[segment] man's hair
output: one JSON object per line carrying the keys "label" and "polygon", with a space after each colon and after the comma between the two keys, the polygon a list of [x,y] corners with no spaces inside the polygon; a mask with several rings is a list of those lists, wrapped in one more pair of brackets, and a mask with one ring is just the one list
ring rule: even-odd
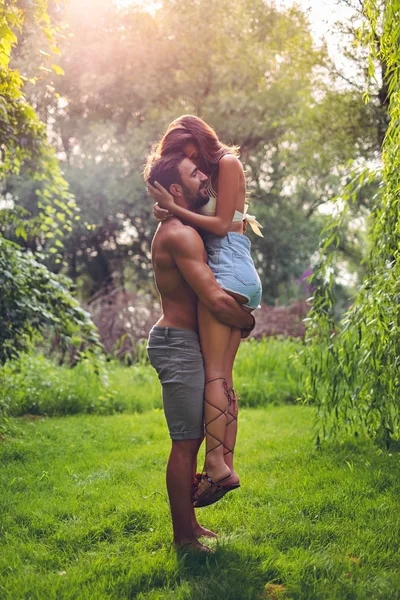
{"label": "man's hair", "polygon": [[161,157],[157,154],[152,153],[148,159],[143,172],[143,175],[146,182],[154,185],[155,180],[168,190],[171,184],[177,183],[182,184],[181,175],[179,170],[179,166],[186,156],[182,153],[176,153]]}

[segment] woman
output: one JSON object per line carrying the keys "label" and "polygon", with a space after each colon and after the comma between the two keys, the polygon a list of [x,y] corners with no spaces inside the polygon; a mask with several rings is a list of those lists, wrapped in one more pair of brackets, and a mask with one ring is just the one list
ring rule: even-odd
{"label": "woman", "polygon": [[[244,234],[244,218],[261,235],[254,217],[246,217],[246,188],[243,168],[237,157],[238,149],[221,144],[214,130],[198,117],[185,115],[172,122],[156,150],[156,154],[163,156],[172,153],[181,152],[191,159],[202,172],[209,176],[209,201],[195,212],[190,211],[175,204],[172,196],[160,185],[149,186],[151,194],[161,208],[170,213],[157,212],[160,219],[169,213],[201,230],[208,255],[208,263],[220,285],[241,304],[250,311],[256,309],[261,299],[261,284],[250,255],[250,242]],[[197,484],[193,494],[193,502],[196,507],[205,506],[217,501],[227,492],[240,486],[239,478],[232,465],[237,432],[237,395],[233,387],[232,371],[241,336],[240,330],[225,325],[218,321],[200,301],[198,308],[199,332],[206,377],[204,414],[206,437],[206,453],[203,473],[197,477]]]}

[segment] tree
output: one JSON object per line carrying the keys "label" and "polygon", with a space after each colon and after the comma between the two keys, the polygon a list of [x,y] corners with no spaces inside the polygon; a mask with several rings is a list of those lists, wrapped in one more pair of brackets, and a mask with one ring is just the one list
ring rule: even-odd
{"label": "tree", "polygon": [[[251,239],[263,279],[266,301],[273,303],[308,266],[317,246],[316,232],[321,226],[320,205],[330,201],[349,172],[348,159],[369,160],[375,151],[375,118],[359,92],[336,90],[330,71],[332,67],[324,47],[315,47],[305,15],[296,7],[283,12],[261,0],[210,0],[184,1],[164,0],[155,16],[132,4],[121,12],[111,0],[85,3],[85,11],[77,0],[70,0],[63,11],[53,13],[59,24],[68,23],[70,28],[60,42],[63,52],[60,60],[65,76],[59,77],[51,71],[28,90],[37,111],[49,122],[53,142],[63,162],[64,174],[80,208],[82,219],[72,223],[73,229],[64,241],[64,259],[68,264],[68,272],[86,298],[104,287],[109,288],[129,280],[133,286],[152,287],[149,246],[156,225],[151,216],[151,205],[140,175],[150,146],[161,136],[170,121],[181,113],[197,113],[213,126],[224,141],[239,145],[248,175],[251,209],[265,223],[266,239]],[[8,188],[31,212],[35,212],[35,193],[30,184],[14,178],[8,180]],[[38,42],[27,34],[19,48],[17,65],[24,71],[32,66],[32,50]],[[58,98],[48,91],[56,86]],[[199,27],[208,14],[207,26]]]}
{"label": "tree", "polygon": [[96,334],[89,317],[70,294],[67,288],[68,282],[63,278],[58,278],[31,256],[21,252],[17,245],[5,238],[13,235],[24,240],[33,235],[43,250],[47,240],[53,240],[48,249],[49,254],[57,257],[63,227],[68,227],[75,205],[65,181],[62,177],[53,151],[47,142],[45,125],[40,122],[33,108],[27,101],[23,91],[25,80],[17,70],[9,67],[12,50],[18,40],[17,35],[22,28],[25,18],[30,18],[37,29],[44,34],[52,45],[54,41],[45,1],[23,9],[16,1],[7,2],[1,1],[0,6],[0,128],[0,175],[2,180],[11,174],[16,178],[23,170],[38,183],[37,217],[27,218],[27,211],[17,206],[15,198],[4,197],[0,207],[0,317],[2,324],[0,339],[0,363],[15,356],[28,347],[31,339],[47,325],[52,325],[66,343],[73,341],[81,343],[84,339],[96,342]]}
{"label": "tree", "polygon": [[[156,225],[151,216],[151,205],[141,178],[142,165],[150,148],[173,118],[184,112],[197,112],[214,126],[223,140],[239,144],[251,179],[250,188],[256,211],[263,213],[265,202],[273,204],[283,183],[279,178],[271,195],[262,190],[267,158],[276,148],[292,117],[299,108],[312,83],[314,68],[322,63],[324,52],[315,50],[303,13],[297,10],[282,13],[260,1],[241,0],[237,3],[209,1],[175,3],[166,0],[155,17],[134,6],[119,12],[112,2],[88,3],[83,13],[80,4],[71,0],[62,18],[68,21],[74,37],[65,36],[61,61],[65,76],[55,81],[53,76],[32,88],[32,97],[38,112],[52,121],[53,140],[64,161],[64,173],[78,202],[82,217],[65,243],[64,259],[68,262],[68,272],[90,295],[105,286],[112,286],[129,277],[138,285],[148,286],[151,279],[149,244]],[[310,243],[301,255],[304,263],[291,271],[289,261],[277,277],[264,267],[271,263],[262,259],[265,246],[253,240],[266,274],[265,289],[271,290],[267,300],[275,301],[283,277],[295,276],[308,265]],[[283,211],[287,203],[291,216],[291,235],[300,222],[303,233],[308,223],[302,206],[285,200],[280,203]],[[272,225],[268,228],[275,259],[287,249],[288,237],[284,246]],[[32,195],[15,180],[9,182],[9,189],[24,198],[32,211]],[[56,84],[61,100],[50,101],[47,86]],[[214,15],[207,27],[199,31],[198,23],[207,12]],[[18,65],[28,65],[32,55],[21,48]],[[272,205],[266,217],[278,214]],[[27,38],[25,42],[30,49],[33,42]],[[304,234],[291,236],[302,240]],[[310,231],[316,230],[312,221]]]}
{"label": "tree", "polygon": [[[400,52],[398,42],[400,35],[400,0],[388,0],[383,5],[375,0],[366,0],[363,5],[366,17],[362,30],[363,38],[370,43],[371,66],[375,60],[384,65],[384,87],[387,91],[388,125],[382,149],[383,168],[382,173],[383,186],[376,198],[369,234],[370,249],[367,264],[367,273],[350,309],[344,314],[339,331],[334,336],[332,282],[332,266],[335,256],[335,249],[340,241],[340,216],[327,227],[318,271],[319,283],[315,295],[308,333],[309,359],[308,396],[316,402],[323,434],[328,435],[343,429],[365,433],[373,438],[383,440],[388,444],[399,435],[400,415],[398,398],[400,381],[399,374],[400,338],[400,278],[399,255],[400,247],[399,218],[400,160],[398,151],[400,140],[399,122],[400,112]],[[357,187],[373,176],[364,171],[344,191],[342,198],[349,204]]]}

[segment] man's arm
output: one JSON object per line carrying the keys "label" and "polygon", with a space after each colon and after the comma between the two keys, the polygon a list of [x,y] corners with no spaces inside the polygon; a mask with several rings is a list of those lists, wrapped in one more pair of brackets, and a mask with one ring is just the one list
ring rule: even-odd
{"label": "man's arm", "polygon": [[227,325],[251,332],[254,326],[254,317],[220,287],[208,265],[204,261],[204,247],[202,239],[196,231],[190,227],[185,227],[171,233],[168,240],[168,249],[173,257],[179,270],[186,281],[194,291],[200,300],[215,316],[218,320]]}

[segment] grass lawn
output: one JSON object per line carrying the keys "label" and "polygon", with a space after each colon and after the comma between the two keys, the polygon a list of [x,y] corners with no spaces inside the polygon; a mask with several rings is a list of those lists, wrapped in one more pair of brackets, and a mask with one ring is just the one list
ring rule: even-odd
{"label": "grass lawn", "polygon": [[171,534],[164,476],[169,444],[162,411],[156,409],[142,414],[105,416],[87,415],[47,419],[19,419],[11,426],[11,433],[0,441],[1,474],[0,593],[1,600],[87,600],[115,599],[272,600],[351,600],[400,599],[400,453],[387,453],[367,443],[332,445],[316,452],[311,431],[313,410],[298,405],[241,410],[237,465],[243,487],[212,507],[198,510],[199,522],[219,532],[214,556],[176,555],[171,546]]}

